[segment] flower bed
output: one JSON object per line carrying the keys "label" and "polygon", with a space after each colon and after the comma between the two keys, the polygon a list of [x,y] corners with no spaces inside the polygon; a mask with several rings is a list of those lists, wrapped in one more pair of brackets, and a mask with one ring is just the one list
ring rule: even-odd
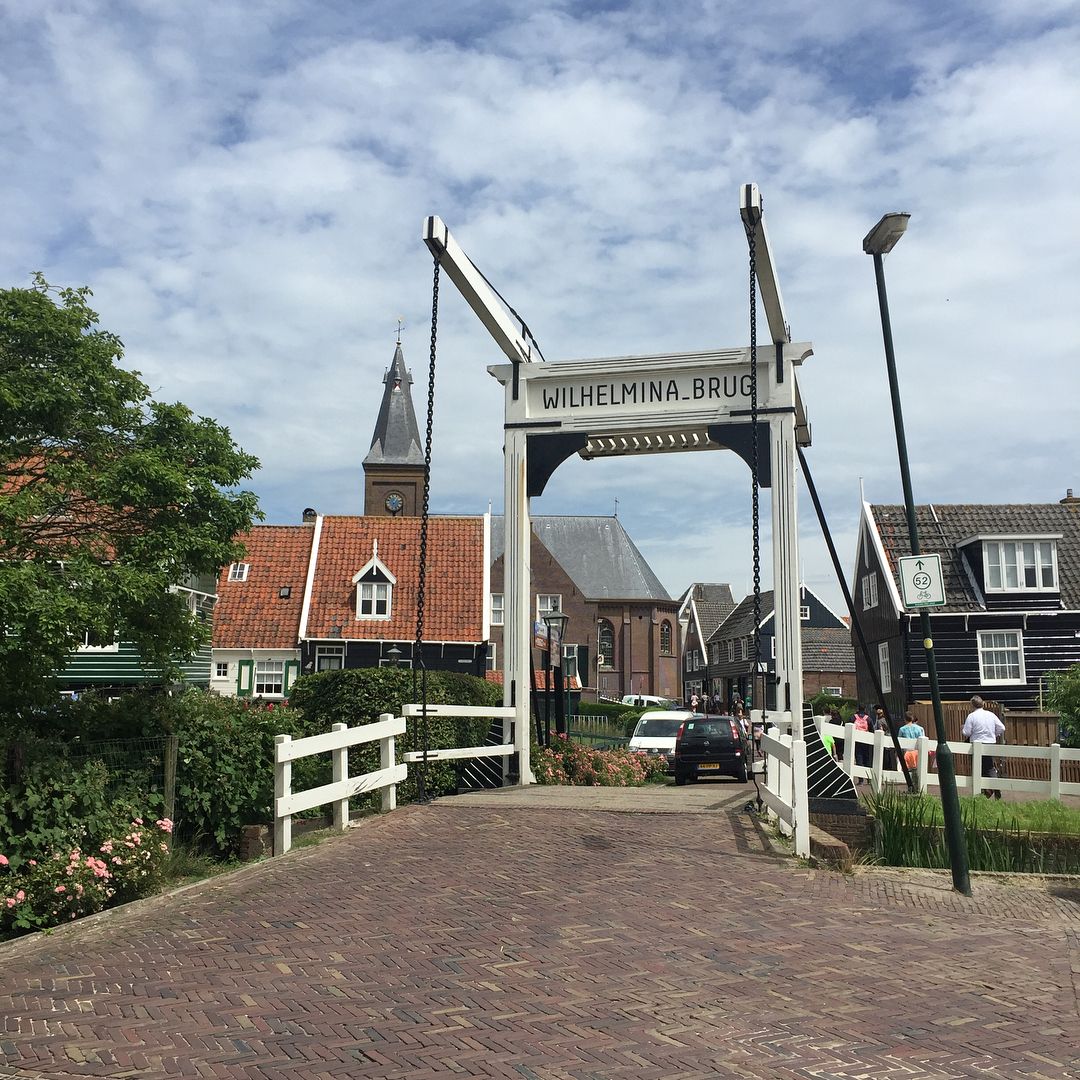
{"label": "flower bed", "polygon": [[532,759],[533,770],[538,784],[585,786],[637,786],[666,778],[666,762],[663,758],[651,757],[621,749],[594,749],[571,740],[563,734],[556,736],[556,743],[548,748],[534,747]]}

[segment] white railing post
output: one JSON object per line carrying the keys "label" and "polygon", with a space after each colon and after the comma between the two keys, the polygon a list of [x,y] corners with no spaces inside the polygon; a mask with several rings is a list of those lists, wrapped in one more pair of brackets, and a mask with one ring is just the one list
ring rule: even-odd
{"label": "white railing post", "polygon": [[980,794],[983,788],[982,767],[983,750],[984,744],[980,742],[972,742],[971,747],[972,752],[971,757],[972,764],[971,767],[971,787],[972,795],[976,796]]}
{"label": "white railing post", "polygon": [[[332,779],[335,784],[348,779],[348,746],[343,746],[332,751]],[[334,802],[333,819],[334,827],[339,831],[343,831],[347,828],[349,821],[349,798]],[[347,725],[343,723],[336,723],[331,726],[331,732],[336,733],[347,730]]]}
{"label": "white railing post", "polygon": [[917,788],[920,793],[926,793],[928,788],[930,741],[928,737],[924,735],[917,738]]}
{"label": "white railing post", "polygon": [[[380,769],[390,769],[395,764],[395,749],[396,741],[394,736],[388,736],[380,741]],[[388,812],[396,809],[396,784],[382,788],[381,799],[381,807],[383,812]],[[392,713],[384,713],[379,716],[380,721],[393,719]]]}
{"label": "white railing post", "polygon": [[[777,730],[776,737],[789,753],[788,760],[778,759],[778,793],[781,800],[789,807],[793,805],[793,790],[792,777],[793,773],[790,754],[792,741],[791,735],[782,734]],[[793,827],[781,817],[780,822],[780,831],[785,835],[790,835]]]}
{"label": "white railing post", "polygon": [[[769,746],[765,744],[766,788],[772,795],[779,795],[779,759],[771,753]],[[771,806],[767,806],[767,815],[771,818],[776,818],[777,815]]]}
{"label": "white railing post", "polygon": [[794,838],[795,854],[800,857],[808,858],[810,853],[807,774],[806,751],[806,742],[800,739],[793,741],[791,748],[792,752],[792,797],[794,821]]}
{"label": "white railing post", "polygon": [[884,784],[884,733],[880,727],[874,731],[873,755],[871,783],[875,792],[880,792]]}
{"label": "white railing post", "polygon": [[853,724],[849,722],[844,726],[844,739],[843,766],[844,770],[849,777],[853,777],[856,757],[855,752],[855,730]]}
{"label": "white railing post", "polygon": [[1049,797],[1053,800],[1059,800],[1061,796],[1060,790],[1061,778],[1061,747],[1058,742],[1050,745],[1049,766]]}
{"label": "white railing post", "polygon": [[291,847],[291,815],[278,816],[277,801],[291,795],[291,761],[278,762],[278,747],[291,743],[291,735],[277,735],[274,740],[275,744],[275,768],[274,791],[275,798],[274,817],[274,841],[273,854],[277,856],[287,852]]}

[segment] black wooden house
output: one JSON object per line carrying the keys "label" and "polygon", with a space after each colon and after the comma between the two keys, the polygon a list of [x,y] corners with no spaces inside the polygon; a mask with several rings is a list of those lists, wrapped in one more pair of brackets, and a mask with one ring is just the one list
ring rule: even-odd
{"label": "black wooden house", "polygon": [[[929,609],[941,696],[945,700],[964,700],[977,693],[1013,709],[1038,708],[1046,674],[1080,662],[1080,501],[1070,493],[1060,503],[1020,505],[926,505],[915,508],[922,552],[940,554],[946,605]],[[853,585],[855,612],[868,643],[890,714],[898,717],[910,702],[931,699],[918,610],[904,607],[897,575],[898,559],[911,553],[905,507],[863,504]],[[863,655],[856,649],[859,695],[870,704],[876,698]]]}

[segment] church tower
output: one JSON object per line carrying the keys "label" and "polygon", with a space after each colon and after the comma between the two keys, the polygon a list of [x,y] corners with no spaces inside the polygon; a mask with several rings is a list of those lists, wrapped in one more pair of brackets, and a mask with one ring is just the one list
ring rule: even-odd
{"label": "church tower", "polygon": [[372,516],[418,516],[422,508],[424,466],[423,450],[411,397],[412,376],[406,369],[399,340],[391,365],[384,376],[384,392],[369,452],[362,463],[365,475],[364,500],[364,514]]}

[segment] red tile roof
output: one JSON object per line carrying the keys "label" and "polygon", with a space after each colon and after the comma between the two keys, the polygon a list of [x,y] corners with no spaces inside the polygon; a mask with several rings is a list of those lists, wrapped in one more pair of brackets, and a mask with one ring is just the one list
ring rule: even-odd
{"label": "red tile roof", "polygon": [[[323,518],[317,565],[305,637],[327,639],[333,626],[340,626],[342,639],[411,641],[415,639],[420,518],[404,518],[329,516]],[[438,517],[430,518],[428,536],[424,637],[426,641],[478,642],[483,640],[484,588],[484,530],[482,517]],[[356,587],[351,580],[371,559],[375,540],[378,544],[378,558],[395,577],[390,619],[356,619]]]}
{"label": "red tile roof", "polygon": [[[243,648],[296,648],[303,597],[313,532],[313,525],[275,526],[254,526],[251,531],[237,538],[246,545],[247,553],[243,559],[250,566],[246,582],[229,582],[229,566],[223,569],[218,580],[218,599],[214,610],[213,647],[222,649]],[[279,597],[279,591],[286,586],[291,590],[288,598]]]}

